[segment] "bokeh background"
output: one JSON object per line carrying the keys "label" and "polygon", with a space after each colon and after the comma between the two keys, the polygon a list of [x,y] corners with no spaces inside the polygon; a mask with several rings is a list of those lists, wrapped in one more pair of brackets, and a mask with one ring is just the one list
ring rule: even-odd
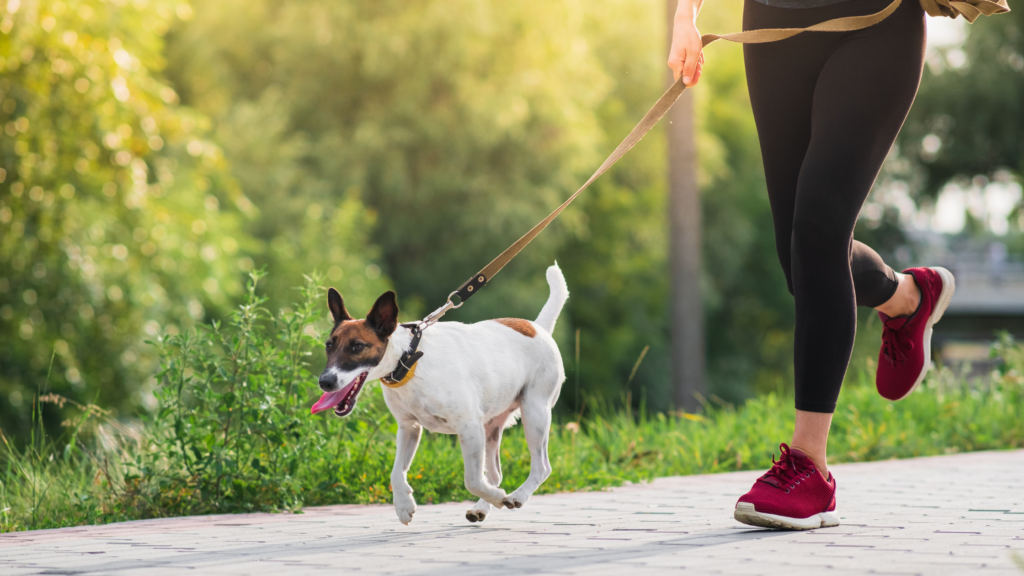
{"label": "bokeh background", "polygon": [[[30,427],[29,403],[43,384],[64,396],[129,415],[155,410],[156,353],[147,341],[223,318],[238,305],[247,271],[265,267],[269,275],[262,285],[271,309],[288,307],[305,275],[317,269],[342,291],[352,312],[364,311],[385,288],[397,290],[405,319],[416,319],[443,302],[445,296],[573,191],[656,99],[665,87],[665,0],[402,0],[222,0],[192,3],[160,0],[5,0],[0,12],[0,430],[16,437]],[[981,361],[996,329],[1017,329],[1024,310],[1024,213],[1020,212],[1024,135],[1024,9],[973,24],[930,19],[928,59],[920,95],[858,224],[857,237],[882,251],[895,267],[937,262],[951,267],[961,280],[963,304],[950,310],[949,330],[939,338],[943,361]],[[557,258],[573,293],[556,333],[573,386],[578,378],[585,397],[671,408],[666,142],[659,127],[573,205],[477,298],[447,318],[467,322],[502,316],[535,317],[547,295],[543,269]],[[793,305],[777,263],[757,141],[748,102],[740,47],[719,43],[709,49],[702,84],[694,91],[703,225],[703,294],[709,396],[730,404],[791,385]],[[740,29],[740,0],[707,1],[699,22],[703,32]],[[854,362],[863,366],[875,353],[880,326],[864,312]],[[578,411],[577,395],[564,392],[558,410]],[[46,405],[48,424],[59,427],[61,408]]]}

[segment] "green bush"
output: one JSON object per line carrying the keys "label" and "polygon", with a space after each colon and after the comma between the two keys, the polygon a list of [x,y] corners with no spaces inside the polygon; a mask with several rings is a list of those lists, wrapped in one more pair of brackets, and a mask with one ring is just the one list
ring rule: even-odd
{"label": "green bush", "polygon": [[[92,399],[111,409],[129,410],[145,402],[148,390],[141,385],[157,366],[151,348],[142,344],[146,334],[187,328],[211,309],[225,308],[242,292],[242,270],[253,265],[244,252],[249,241],[240,223],[253,208],[228,173],[220,146],[212,142],[208,118],[178,104],[178,94],[160,78],[164,32],[189,8],[172,1],[120,4],[93,0],[70,3],[42,0],[11,1],[0,14],[0,250],[0,403],[0,419],[5,433],[23,440],[29,428],[34,384],[51,372],[47,384],[66,397]],[[51,404],[45,406],[46,419],[55,429],[64,416]]]}

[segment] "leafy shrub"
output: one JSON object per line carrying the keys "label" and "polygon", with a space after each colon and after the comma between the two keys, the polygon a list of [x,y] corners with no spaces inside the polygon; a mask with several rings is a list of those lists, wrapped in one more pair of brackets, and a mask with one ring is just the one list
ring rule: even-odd
{"label": "leafy shrub", "polygon": [[295,309],[286,309],[273,316],[264,308],[265,299],[255,293],[261,273],[252,273],[243,305],[223,324],[218,322],[159,341],[162,370],[157,376],[163,384],[156,395],[160,408],[147,427],[151,435],[151,450],[142,453],[127,467],[126,484],[145,479],[150,493],[144,488],[140,494],[166,510],[205,511],[275,508],[291,509],[302,503],[301,490],[295,479],[304,454],[319,437],[315,422],[304,413],[301,404],[312,378],[307,368],[310,338],[306,333],[322,308],[316,283],[310,279],[303,291],[304,298]]}
{"label": "leafy shrub", "polygon": [[[220,147],[210,141],[209,119],[179,105],[177,93],[161,80],[163,34],[188,7],[176,1],[119,4],[94,0],[70,3],[41,0],[10,1],[0,13],[0,165],[0,342],[0,420],[6,433],[23,440],[29,432],[33,384],[45,380],[65,397],[89,398],[112,410],[138,406],[140,386],[157,366],[151,349],[141,343],[145,335],[187,327],[207,310],[226,306],[242,291],[240,268],[252,266],[243,253],[248,240],[239,223],[252,206],[228,174]],[[55,430],[62,417],[55,403],[36,405]]]}

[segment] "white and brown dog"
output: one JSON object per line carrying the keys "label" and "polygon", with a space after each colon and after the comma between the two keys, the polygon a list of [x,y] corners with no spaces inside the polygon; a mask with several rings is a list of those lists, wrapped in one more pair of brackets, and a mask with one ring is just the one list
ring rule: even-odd
{"label": "white and brown dog", "polygon": [[[556,263],[546,271],[551,294],[536,320],[500,319],[470,324],[443,322],[424,330],[418,349],[425,354],[415,363],[415,374],[406,386],[383,389],[386,404],[398,422],[397,451],[391,477],[396,512],[402,524],[409,524],[417,507],[407,477],[423,428],[433,432],[459,435],[464,461],[465,488],[480,499],[465,515],[470,522],[483,521],[493,506],[521,508],[551,472],[547,452],[551,413],[565,378],[561,355],[551,335],[558,316],[569,295],[564,277]],[[353,319],[345,309],[341,295],[332,287],[328,293],[328,304],[335,323],[326,344],[327,364],[318,382],[325,393],[312,409],[314,413],[332,408],[339,417],[350,414],[365,383],[391,374],[414,338],[411,329],[398,325],[398,309],[394,292],[383,293],[364,320]],[[531,457],[531,471],[526,481],[510,495],[499,487],[502,477],[498,450],[504,429],[514,425],[518,416],[522,421]]]}

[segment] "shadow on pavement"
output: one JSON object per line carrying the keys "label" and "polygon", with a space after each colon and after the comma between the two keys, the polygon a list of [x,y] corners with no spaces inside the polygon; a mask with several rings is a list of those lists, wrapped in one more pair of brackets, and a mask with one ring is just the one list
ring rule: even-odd
{"label": "shadow on pavement", "polygon": [[412,572],[413,576],[456,576],[462,574],[489,574],[504,573],[515,574],[541,572],[549,573],[561,570],[578,570],[589,565],[606,564],[610,562],[625,562],[665,554],[667,547],[674,547],[681,551],[689,549],[693,550],[720,545],[787,535],[792,532],[751,528],[732,528],[683,536],[676,539],[642,543],[636,545],[597,550],[587,547],[560,546],[560,550],[541,554],[543,550],[550,549],[550,545],[538,546],[537,554],[517,558],[511,562],[507,559],[501,558],[485,563],[475,562],[457,565],[447,565],[436,569]]}

